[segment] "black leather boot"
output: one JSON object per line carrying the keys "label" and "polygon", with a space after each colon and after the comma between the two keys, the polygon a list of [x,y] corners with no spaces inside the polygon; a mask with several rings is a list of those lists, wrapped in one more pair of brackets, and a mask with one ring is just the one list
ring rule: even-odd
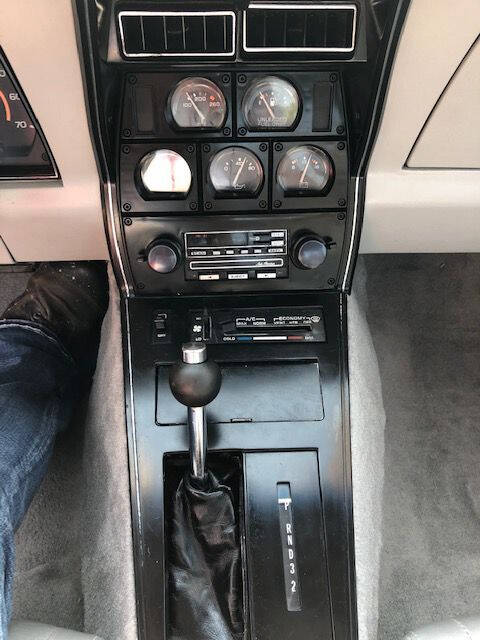
{"label": "black leather boot", "polygon": [[41,264],[30,278],[24,293],[8,306],[1,319],[26,321],[38,324],[51,331],[82,368],[91,369],[95,362],[101,323],[108,306],[108,282],[105,262],[53,262]]}

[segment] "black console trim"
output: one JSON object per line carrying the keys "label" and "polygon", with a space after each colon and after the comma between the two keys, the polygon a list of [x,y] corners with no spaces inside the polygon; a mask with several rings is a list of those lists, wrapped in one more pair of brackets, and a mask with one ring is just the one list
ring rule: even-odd
{"label": "black console trim", "polygon": [[[348,370],[347,366],[345,297],[337,292],[319,294],[284,294],[281,306],[296,307],[322,307],[325,315],[327,342],[284,345],[279,349],[277,344],[234,345],[214,344],[209,346],[211,357],[219,361],[251,362],[270,361],[294,362],[319,358],[325,416],[320,422],[264,423],[260,430],[253,424],[210,425],[209,446],[210,451],[301,450],[318,450],[332,609],[332,617],[336,637],[356,640],[356,619],[350,453],[350,435],[348,419]],[[163,461],[165,455],[186,450],[186,429],[180,425],[158,426],[155,422],[155,367],[161,363],[168,365],[178,358],[179,343],[186,338],[187,310],[206,306],[219,309],[232,308],[232,302],[247,308],[260,305],[276,307],[280,302],[274,294],[229,297],[219,296],[207,298],[164,298],[161,303],[163,310],[176,309],[176,319],[171,325],[173,333],[170,344],[151,345],[148,339],[152,313],[159,308],[158,300],[127,300],[123,309],[125,344],[125,383],[127,391],[127,410],[134,533],[134,543],[140,639],[164,638],[165,614],[164,533],[162,515],[164,508],[163,485]]]}

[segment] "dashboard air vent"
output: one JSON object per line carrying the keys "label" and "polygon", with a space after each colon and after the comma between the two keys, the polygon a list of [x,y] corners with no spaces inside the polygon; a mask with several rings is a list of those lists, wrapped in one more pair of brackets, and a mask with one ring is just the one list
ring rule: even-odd
{"label": "dashboard air vent", "polygon": [[243,34],[243,49],[249,53],[286,52],[290,54],[319,53],[347,53],[354,52],[357,8],[355,4],[312,4],[262,3],[252,2],[244,13]]}
{"label": "dashboard air vent", "polygon": [[235,55],[235,13],[230,11],[192,12],[140,11],[121,11],[118,15],[120,36],[124,56],[128,58],[141,57],[225,57]]}

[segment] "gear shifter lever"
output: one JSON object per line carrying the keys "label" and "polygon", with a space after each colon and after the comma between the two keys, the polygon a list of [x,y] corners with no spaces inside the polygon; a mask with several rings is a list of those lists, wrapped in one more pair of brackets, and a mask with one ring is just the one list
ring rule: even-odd
{"label": "gear shifter lever", "polygon": [[188,408],[188,421],[190,445],[190,456],[191,474],[194,479],[201,480],[205,479],[205,463],[207,443],[206,405],[213,401],[218,394],[221,386],[221,370],[215,362],[207,360],[207,352],[206,345],[202,343],[187,343],[182,346],[182,361],[175,364],[171,369],[169,379],[171,390],[175,398]]}

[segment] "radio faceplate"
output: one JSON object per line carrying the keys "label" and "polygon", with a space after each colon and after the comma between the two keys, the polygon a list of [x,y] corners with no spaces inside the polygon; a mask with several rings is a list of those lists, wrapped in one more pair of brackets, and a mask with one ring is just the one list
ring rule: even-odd
{"label": "radio faceplate", "polygon": [[260,230],[228,231],[211,231],[189,232],[185,233],[185,279],[206,281],[223,280],[274,279],[288,277],[288,229],[262,229]]}

